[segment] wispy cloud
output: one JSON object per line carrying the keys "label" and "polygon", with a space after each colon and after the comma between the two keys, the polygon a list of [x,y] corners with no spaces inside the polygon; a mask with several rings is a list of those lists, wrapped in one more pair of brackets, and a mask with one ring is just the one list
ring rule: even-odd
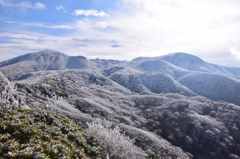
{"label": "wispy cloud", "polygon": [[5,0],[0,0],[0,5],[8,7],[12,7],[14,5],[11,3],[3,1]]}
{"label": "wispy cloud", "polygon": [[74,29],[74,27],[69,25],[47,25],[39,23],[30,23],[18,22],[10,21],[6,21],[6,23],[12,24],[16,24],[16,23],[27,26],[36,27],[41,27],[53,29]]}
{"label": "wispy cloud", "polygon": [[13,38],[24,39],[28,39],[37,40],[41,38],[37,36],[28,35],[24,34],[17,34],[9,33],[5,32],[7,33],[0,33],[0,37],[8,37]]}
{"label": "wispy cloud", "polygon": [[45,4],[38,2],[34,5],[33,9],[34,8],[35,9],[44,10],[46,8],[45,5]]}
{"label": "wispy cloud", "polygon": [[62,5],[58,6],[56,6],[56,9],[59,10],[64,9],[64,6]]}
{"label": "wispy cloud", "polygon": [[68,13],[67,12],[64,6],[62,5],[58,5],[60,6],[56,6],[57,11],[58,10],[62,10],[64,13]]}
{"label": "wispy cloud", "polygon": [[25,25],[36,27],[43,27],[53,29],[74,29],[74,27],[67,25],[54,25],[50,26],[37,23],[25,23]]}
{"label": "wispy cloud", "polygon": [[100,12],[94,9],[90,10],[84,10],[78,9],[80,10],[75,10],[74,13],[74,15],[79,16],[80,15],[84,15],[88,17],[89,16],[100,16],[101,17],[108,16],[108,14],[104,13],[106,12],[100,11]]}
{"label": "wispy cloud", "polygon": [[114,44],[115,45],[111,45],[110,47],[115,48],[122,47],[122,45]]}
{"label": "wispy cloud", "polygon": [[110,43],[117,43],[115,44],[119,43],[115,40],[111,40]]}
{"label": "wispy cloud", "polygon": [[82,47],[87,47],[87,45],[83,44],[75,44],[75,46]]}
{"label": "wispy cloud", "polygon": [[17,3],[6,2],[5,0],[0,0],[0,5],[4,6],[5,7],[17,7],[27,9],[29,8],[34,9],[42,10],[46,9],[46,8],[45,4],[38,2],[36,2],[33,6],[33,4],[27,1],[24,1]]}

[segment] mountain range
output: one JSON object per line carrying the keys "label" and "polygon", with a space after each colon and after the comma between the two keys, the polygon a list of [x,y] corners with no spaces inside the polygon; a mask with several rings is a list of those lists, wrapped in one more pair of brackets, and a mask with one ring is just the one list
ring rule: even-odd
{"label": "mountain range", "polygon": [[47,49],[39,52],[26,54],[6,61],[0,62],[0,79],[5,82],[10,81],[15,81],[17,89],[16,99],[21,101],[23,107],[35,109],[37,108],[46,109],[46,102],[50,96],[54,102],[54,94],[63,98],[50,107],[52,111],[66,115],[79,123],[96,120],[96,118],[107,119],[122,128],[127,135],[136,139],[135,144],[145,151],[149,149],[163,158],[239,158],[240,154],[240,100],[239,96],[240,92],[240,68],[228,67],[220,66],[208,63],[197,57],[186,53],[175,53],[157,57],[142,57],[136,58],[130,61],[125,61],[98,59],[88,59],[82,56],[69,56],[60,52]]}
{"label": "mountain range", "polygon": [[197,57],[196,56],[184,53],[175,53],[157,57],[139,57],[129,61],[106,60],[102,59],[92,59],[88,60],[86,57],[80,56],[69,56],[57,51],[47,49],[42,51],[34,53],[30,53],[6,61],[0,62],[0,71],[10,80],[22,80],[26,78],[30,78],[35,72],[47,70],[56,70],[60,71],[72,69],[88,69],[97,70],[102,73],[115,82],[134,92],[142,94],[161,93],[176,93],[188,96],[193,96],[200,95],[212,100],[216,101],[220,100],[240,105],[239,90],[240,92],[240,68],[234,67],[226,67],[208,63]]}

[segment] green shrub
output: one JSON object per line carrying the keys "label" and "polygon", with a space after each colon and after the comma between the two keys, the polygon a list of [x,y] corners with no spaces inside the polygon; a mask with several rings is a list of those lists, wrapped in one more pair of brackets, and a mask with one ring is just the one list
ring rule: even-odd
{"label": "green shrub", "polygon": [[0,116],[0,155],[7,159],[10,158],[30,158],[34,159],[61,158],[81,158],[85,159],[89,158],[98,159],[100,158],[100,154],[102,150],[99,143],[96,139],[92,137],[88,137],[85,131],[74,122],[66,117],[42,111],[41,112],[34,110],[24,110],[19,108],[9,111],[4,111]]}

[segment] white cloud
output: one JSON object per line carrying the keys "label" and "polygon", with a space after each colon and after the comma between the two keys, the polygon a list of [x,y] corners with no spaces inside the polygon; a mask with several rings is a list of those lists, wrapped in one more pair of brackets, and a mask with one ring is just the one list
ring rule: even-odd
{"label": "white cloud", "polygon": [[17,34],[9,33],[5,32],[7,33],[0,33],[0,37],[8,37],[12,38],[25,39],[29,39],[36,40],[41,39],[37,36],[35,36],[23,34]]}
{"label": "white cloud", "polygon": [[[124,12],[119,12],[115,15],[111,14],[112,16],[102,21],[92,21],[94,20],[79,21],[77,25],[80,34],[90,39],[98,37],[106,39],[112,38],[117,40],[124,47],[112,49],[104,46],[100,48],[93,48],[96,50],[85,50],[93,53],[102,52],[107,53],[113,58],[118,57],[128,60],[135,57],[142,56],[158,56],[169,53],[176,52],[185,52],[194,54],[210,62],[213,60],[208,56],[211,55],[216,57],[225,52],[228,52],[230,47],[239,42],[240,36],[240,21],[239,17],[240,13],[240,1],[236,0],[231,0],[227,2],[223,0],[218,1],[214,0],[210,1],[206,0],[198,0],[194,1],[190,0],[148,0],[123,0],[128,10]],[[123,51],[127,56],[122,55]],[[79,14],[84,14],[82,10]]]}
{"label": "white cloud", "polygon": [[80,10],[75,10],[74,13],[74,15],[78,16],[79,15],[84,15],[88,17],[89,16],[101,16],[99,17],[109,16],[104,12],[102,11],[98,12],[98,11],[94,9],[90,10],[84,10],[78,9]]}
{"label": "white cloud", "polygon": [[74,29],[74,27],[67,25],[54,25],[50,26],[37,23],[25,23],[25,25],[36,27],[43,27],[53,29]]}
{"label": "white cloud", "polygon": [[10,21],[5,21],[6,23],[13,24],[14,24],[18,22]]}
{"label": "white cloud", "polygon": [[41,27],[53,29],[74,29],[74,27],[69,25],[46,25],[39,23],[30,23],[18,22],[10,21],[6,21],[6,23],[13,24],[19,24],[27,26],[36,27]]}
{"label": "white cloud", "polygon": [[59,5],[61,6],[56,6],[56,9],[59,10],[63,10],[64,13],[68,13],[67,12],[64,7],[63,5]]}
{"label": "white cloud", "polygon": [[33,5],[29,2],[28,1],[24,1],[17,3],[6,2],[5,0],[0,0],[0,5],[7,7],[16,7],[24,9],[29,9],[29,8],[33,9],[44,10],[46,8],[45,5],[45,4],[38,2],[37,2]]}
{"label": "white cloud", "polygon": [[236,60],[240,61],[240,47],[236,46],[235,47],[231,47],[229,50],[229,51]]}
{"label": "white cloud", "polygon": [[58,6],[56,6],[57,10],[65,9],[64,8],[64,6],[62,5]]}
{"label": "white cloud", "polygon": [[34,5],[33,9],[34,8],[35,9],[44,10],[46,8],[45,5],[45,4],[38,2]]}
{"label": "white cloud", "polygon": [[130,52],[136,56],[157,56],[172,52],[179,52],[179,51],[191,53],[206,58],[210,54],[222,53],[228,51],[228,48],[239,41],[240,37],[240,21],[239,17],[240,11],[240,1],[235,0],[231,0],[227,2],[223,0],[219,1],[213,0],[214,1],[200,0],[193,1],[189,0],[168,0],[170,1],[162,0],[151,0],[147,1],[143,0],[124,0],[126,7],[129,7],[129,12],[124,13],[116,18],[112,19],[108,22],[108,27],[112,27],[119,31],[118,34],[120,36],[116,39],[123,38],[128,43],[123,45],[128,47]]}
{"label": "white cloud", "polygon": [[0,5],[8,7],[12,7],[15,6],[11,3],[7,2],[4,1],[6,0],[0,0]]}
{"label": "white cloud", "polygon": [[34,8],[30,2],[24,1],[23,2],[17,3],[12,6],[23,8]]}

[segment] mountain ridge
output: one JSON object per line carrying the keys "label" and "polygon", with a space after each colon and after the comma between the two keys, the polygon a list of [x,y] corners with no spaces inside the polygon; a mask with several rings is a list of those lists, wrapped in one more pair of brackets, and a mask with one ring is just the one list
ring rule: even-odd
{"label": "mountain ridge", "polygon": [[[20,56],[0,63],[0,71],[10,80],[16,80],[20,81],[29,78],[34,80],[36,76],[36,72],[48,70],[56,71],[60,71],[75,69],[90,69],[98,71],[110,79],[116,82],[122,86],[136,93],[145,94],[158,93],[156,94],[167,93],[176,93],[191,96],[201,95],[212,100],[222,100],[218,97],[219,93],[208,93],[215,90],[225,92],[224,88],[227,88],[228,94],[223,99],[225,101],[240,105],[240,100],[237,100],[237,95],[232,87],[221,87],[219,90],[217,83],[223,83],[230,86],[234,80],[236,88],[240,87],[240,68],[228,67],[220,66],[208,63],[196,56],[185,53],[174,53],[162,56],[154,57],[141,57],[134,59],[130,62],[126,61],[95,59],[88,60],[85,56],[69,56],[57,51],[46,49],[45,50]],[[203,87],[200,92],[198,82],[194,85],[185,81],[195,80],[196,74],[201,74],[199,81],[207,82],[210,87]],[[58,73],[52,72],[48,75],[42,72],[42,76],[47,76]],[[210,78],[209,74],[215,78]],[[210,81],[206,81],[205,79],[210,79]]]}
{"label": "mountain ridge", "polygon": [[[117,66],[123,66],[137,68],[138,65],[144,65],[142,64],[150,61],[154,62],[159,61],[165,62],[176,67],[189,71],[207,72],[211,73],[215,73],[227,76],[238,79],[240,79],[240,68],[236,67],[227,67],[209,63],[194,55],[189,54],[180,52],[175,53],[171,53],[166,55],[154,57],[139,57],[135,58],[130,61],[109,60],[101,59],[88,59],[83,56],[69,56],[61,52],[48,49],[46,49],[38,52],[30,53],[7,60],[0,62],[0,69],[7,66],[12,65],[26,61],[32,63],[32,65],[36,65],[36,63],[47,63],[45,67],[38,69],[40,68],[35,67],[35,69],[44,70],[54,70],[67,69],[90,68],[105,69]],[[146,69],[146,71],[155,72],[157,71],[157,69],[153,70]],[[159,71],[162,67],[156,66]],[[50,62],[56,64],[54,65],[48,64]],[[145,69],[141,68],[143,70]]]}

